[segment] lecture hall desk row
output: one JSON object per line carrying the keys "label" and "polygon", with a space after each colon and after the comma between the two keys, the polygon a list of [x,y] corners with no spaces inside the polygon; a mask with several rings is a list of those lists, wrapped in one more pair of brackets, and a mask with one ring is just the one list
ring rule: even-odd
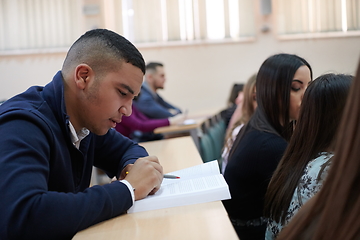
{"label": "lecture hall desk row", "polygon": [[[230,240],[238,238],[229,220],[225,209],[220,201],[169,208],[129,214],[125,214],[115,218],[103,222],[77,233],[73,239],[78,240],[87,239],[85,240],[119,239],[134,240],[138,239],[155,240],[199,239],[216,240],[223,239]],[[202,163],[201,158],[191,137],[191,136],[180,137],[143,143],[140,144],[145,147],[150,155],[157,155],[163,167],[165,173],[170,172],[197,165]]]}
{"label": "lecture hall desk row", "polygon": [[199,133],[201,126],[205,120],[206,121],[210,116],[208,115],[200,115],[198,116],[194,115],[187,119],[187,122],[185,121],[186,124],[184,124],[168,126],[159,127],[154,130],[154,133],[158,134],[162,134],[167,138],[172,138],[173,136],[177,137],[177,134],[184,134],[189,135],[191,136],[198,151],[200,151]]}

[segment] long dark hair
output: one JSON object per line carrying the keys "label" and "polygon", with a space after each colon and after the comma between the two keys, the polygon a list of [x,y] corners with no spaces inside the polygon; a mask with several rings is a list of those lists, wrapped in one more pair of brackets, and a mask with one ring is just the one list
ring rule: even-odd
{"label": "long dark hair", "polygon": [[289,240],[294,239],[339,239],[344,240],[359,239],[360,235],[360,220],[359,216],[360,208],[360,193],[359,189],[360,183],[360,163],[359,159],[360,153],[360,93],[360,61],[359,63],[357,73],[352,85],[350,91],[339,128],[336,141],[335,152],[329,172],[323,186],[319,192],[303,206],[277,238],[278,240],[283,239]]}
{"label": "long dark hair", "polygon": [[299,118],[293,135],[283,157],[277,167],[269,184],[265,199],[265,216],[269,217],[277,222],[284,224],[292,197],[305,168],[309,161],[317,157],[320,152],[327,151],[332,151],[331,144],[335,136],[336,131],[339,124],[351,83],[353,77],[349,75],[337,74],[326,74],[319,77],[310,83],[304,95],[301,106]]}
{"label": "long dark hair", "polygon": [[308,62],[304,59],[296,55],[282,53],[274,55],[265,60],[258,71],[256,81],[256,97],[258,106],[250,120],[246,126],[242,128],[238,136],[230,153],[231,155],[244,134],[245,134],[250,126],[258,130],[276,134],[288,141],[292,134],[293,128],[293,124],[290,120],[289,114],[290,98],[290,94],[292,81],[296,72],[300,67],[305,65],[309,68],[312,80],[312,69]]}

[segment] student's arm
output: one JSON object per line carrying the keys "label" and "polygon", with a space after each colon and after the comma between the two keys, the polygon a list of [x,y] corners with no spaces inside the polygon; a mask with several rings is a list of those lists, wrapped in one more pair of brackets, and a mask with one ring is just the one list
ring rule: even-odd
{"label": "student's arm", "polygon": [[[135,200],[141,199],[145,197],[150,193],[151,194],[155,193],[159,188],[162,181],[163,175],[162,168],[158,159],[154,156],[149,156],[143,147],[123,136],[113,129],[110,129],[106,135],[98,137],[95,146],[95,166],[102,167],[108,174],[110,178],[115,176],[119,179],[120,175],[124,176],[124,166],[129,173],[124,179],[128,181],[137,191],[135,193]],[[131,166],[127,167],[127,166],[131,164]]]}
{"label": "student's arm", "polygon": [[173,115],[175,115],[183,112],[178,108],[167,102],[161,97],[159,95],[159,103],[163,106],[167,108],[168,110],[172,110],[169,112],[172,112]]}
{"label": "student's arm", "polygon": [[106,172],[109,178],[119,177],[120,173],[125,166],[129,164],[132,164],[138,159],[149,155],[144,148],[133,141],[125,137],[114,129],[110,129],[106,135],[100,136],[94,136],[94,140],[90,149],[93,148],[94,162],[94,166],[99,168]]}
{"label": "student's arm", "polygon": [[151,132],[156,128],[160,127],[167,126],[170,124],[168,118],[156,119],[150,119],[143,115],[145,117],[141,117],[138,115],[143,113],[136,113],[135,115],[134,111],[131,116],[122,118],[122,122],[120,124],[125,126],[126,128],[131,129],[131,133],[137,130],[143,132]]}
{"label": "student's arm", "polygon": [[[1,135],[0,140],[0,191],[2,196],[0,200],[0,225],[5,227],[0,227],[0,239],[70,239],[77,232],[99,222],[119,215],[131,207],[132,203],[131,193],[126,185],[118,181],[102,186],[95,186],[88,188],[90,180],[92,165],[91,152],[79,152],[76,148],[71,146],[62,133],[49,127],[53,123],[46,123],[39,117],[24,111],[14,111],[16,112],[3,114],[0,118]],[[145,150],[130,140],[118,149],[119,153],[125,152],[117,166],[121,168],[134,161],[140,155],[147,155]],[[155,186],[157,181],[153,179],[149,193]],[[150,172],[154,172],[152,169],[146,168]],[[114,172],[119,172],[118,168]]]}
{"label": "student's arm", "polygon": [[174,115],[168,111],[168,109],[162,106],[158,103],[155,101],[151,101],[153,100],[149,101],[138,101],[136,105],[140,111],[150,118],[157,119],[172,117]]}
{"label": "student's arm", "polygon": [[150,118],[154,118],[158,119],[163,118],[168,118],[174,116],[173,114],[168,111],[169,106],[165,105],[165,106],[158,102],[157,102],[149,92],[143,91],[140,95],[139,97],[134,103],[140,112],[141,112]]}

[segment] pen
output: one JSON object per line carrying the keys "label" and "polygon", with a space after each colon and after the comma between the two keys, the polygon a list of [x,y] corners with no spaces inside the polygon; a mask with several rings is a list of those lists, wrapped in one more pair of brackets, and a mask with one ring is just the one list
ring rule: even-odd
{"label": "pen", "polygon": [[180,177],[173,175],[166,174],[162,177],[166,178],[171,179],[179,179]]}
{"label": "pen", "polygon": [[[173,175],[166,174],[162,176],[164,177],[162,178],[175,179],[179,179],[180,177]],[[129,172],[126,172],[127,175]]]}

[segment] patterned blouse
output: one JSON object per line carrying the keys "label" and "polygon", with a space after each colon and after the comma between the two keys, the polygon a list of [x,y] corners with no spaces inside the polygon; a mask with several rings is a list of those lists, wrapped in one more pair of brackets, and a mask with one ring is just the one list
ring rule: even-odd
{"label": "patterned blouse", "polygon": [[[304,204],[320,190],[323,184],[324,179],[326,178],[329,167],[328,160],[334,155],[331,153],[321,152],[318,157],[310,161],[307,165],[297,187],[294,192],[287,214],[285,221],[285,225],[289,223],[292,218]],[[275,239],[283,227],[282,224],[276,222],[270,219],[267,226],[266,235],[265,239],[270,240]]]}

